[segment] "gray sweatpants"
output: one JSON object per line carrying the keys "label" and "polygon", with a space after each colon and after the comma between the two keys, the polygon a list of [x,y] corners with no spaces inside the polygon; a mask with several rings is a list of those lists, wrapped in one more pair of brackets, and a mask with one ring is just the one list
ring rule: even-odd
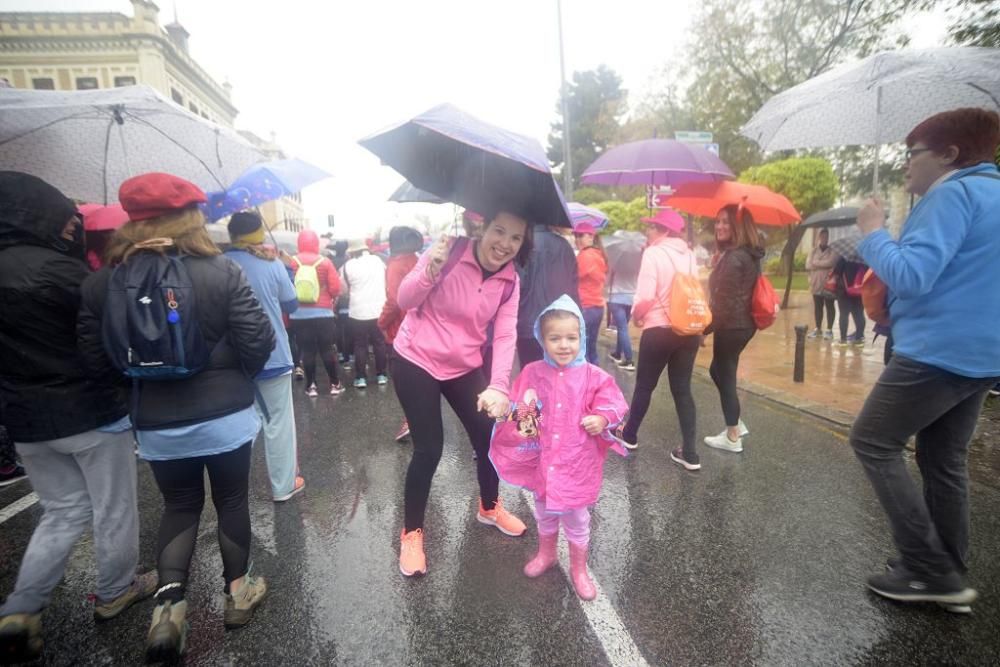
{"label": "gray sweatpants", "polygon": [[96,596],[103,601],[109,601],[124,593],[135,578],[138,559],[138,519],[136,481],[136,464],[131,431],[112,433],[92,431],[56,440],[15,444],[43,510],[43,515],[31,538],[22,562],[14,589],[0,610],[0,616],[16,613],[37,613],[48,605],[52,592],[63,576],[66,563],[77,540],[88,526],[93,527],[98,573]]}

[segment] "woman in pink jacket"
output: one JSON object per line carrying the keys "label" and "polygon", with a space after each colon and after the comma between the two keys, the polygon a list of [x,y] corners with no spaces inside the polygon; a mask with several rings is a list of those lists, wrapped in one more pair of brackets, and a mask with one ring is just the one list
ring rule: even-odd
{"label": "woman in pink jacket", "polygon": [[[401,537],[400,570],[406,576],[427,573],[423,544],[424,517],[431,483],[443,450],[442,395],[446,399],[462,423],[476,452],[480,499],[476,520],[515,537],[524,533],[525,524],[504,509],[499,496],[499,479],[487,456],[494,420],[509,412],[508,392],[516,338],[519,284],[513,261],[523,265],[531,253],[531,228],[525,219],[505,211],[486,216],[482,239],[457,242],[444,238],[426,252],[400,285],[396,302],[406,314],[394,342],[393,376],[395,389],[410,427],[414,452],[406,476],[404,496],[404,525]],[[483,350],[492,328],[493,353],[490,383],[483,376]]]}
{"label": "woman in pink jacket", "polygon": [[669,312],[670,293],[675,273],[682,272],[697,276],[697,261],[682,236],[685,226],[683,218],[676,212],[665,209],[652,218],[645,218],[648,245],[642,256],[632,314],[636,325],[642,327],[635,386],[628,421],[617,435],[625,446],[631,449],[638,448],[637,433],[649,406],[652,394],[665,367],[682,432],[683,446],[671,450],[670,458],[687,470],[700,470],[699,458],[695,448],[696,411],[690,383],[701,337],[697,335],[680,335],[672,330]]}

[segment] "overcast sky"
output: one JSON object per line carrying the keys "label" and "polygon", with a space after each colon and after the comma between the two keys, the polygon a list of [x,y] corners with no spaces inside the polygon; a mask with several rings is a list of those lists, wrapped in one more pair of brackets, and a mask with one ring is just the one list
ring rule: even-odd
{"label": "overcast sky", "polygon": [[[560,83],[556,0],[508,0],[499,3],[464,0],[372,0],[357,2],[210,0],[176,0],[179,19],[190,33],[190,52],[217,80],[230,80],[239,114],[235,125],[267,138],[272,130],[287,153],[318,164],[335,177],[302,193],[312,227],[324,231],[328,212],[336,215],[338,236],[360,236],[396,222],[408,223],[418,212],[439,219],[450,216],[451,206],[389,204],[386,199],[403,179],[356,143],[358,139],[445,101],[488,121],[537,138],[545,147],[550,124],[556,120],[556,103]],[[567,75],[605,63],[622,75],[632,105],[642,100],[656,71],[663,65],[684,59],[683,50],[695,0],[563,0]],[[0,0],[0,9],[7,11],[115,11],[131,15],[129,0]],[[910,22],[915,46],[935,46],[943,37],[943,21],[931,15]],[[175,2],[159,0],[162,25],[172,21]]]}

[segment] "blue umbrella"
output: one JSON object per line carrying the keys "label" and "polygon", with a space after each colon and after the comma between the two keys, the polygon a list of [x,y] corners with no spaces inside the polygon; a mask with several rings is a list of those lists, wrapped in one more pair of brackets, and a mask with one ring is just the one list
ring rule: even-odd
{"label": "blue umbrella", "polygon": [[443,104],[399,125],[361,140],[360,144],[378,156],[383,163],[394,168],[416,187],[475,211],[504,210],[522,216],[534,223],[570,227],[571,223],[564,198],[551,173],[545,151],[536,140],[494,126],[475,118],[448,104]]}
{"label": "blue umbrella", "polygon": [[226,190],[207,193],[208,201],[206,205],[207,217],[211,220],[218,220],[239,211],[255,207],[266,202],[295,194],[307,186],[332,176],[320,168],[298,159],[286,159],[259,163],[249,168],[233,181]]}
{"label": "blue umbrella", "polygon": [[574,228],[578,225],[583,224],[588,224],[599,231],[604,229],[609,223],[608,217],[602,211],[574,202],[569,202],[567,205],[570,215],[572,224]]}

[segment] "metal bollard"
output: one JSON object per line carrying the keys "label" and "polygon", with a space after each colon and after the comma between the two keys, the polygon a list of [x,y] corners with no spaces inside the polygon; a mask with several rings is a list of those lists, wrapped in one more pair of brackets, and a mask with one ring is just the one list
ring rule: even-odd
{"label": "metal bollard", "polygon": [[807,331],[807,326],[803,325],[796,325],[795,328],[796,341],[795,346],[795,359],[793,375],[793,381],[799,383],[804,382],[804,364],[805,342]]}

